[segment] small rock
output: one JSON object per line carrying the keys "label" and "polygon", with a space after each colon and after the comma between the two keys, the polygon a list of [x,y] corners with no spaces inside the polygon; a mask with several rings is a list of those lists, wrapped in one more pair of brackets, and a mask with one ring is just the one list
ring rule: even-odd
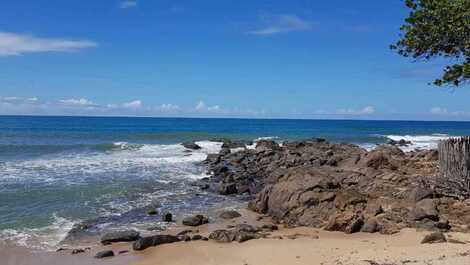
{"label": "small rock", "polygon": [[112,257],[114,256],[114,252],[112,250],[108,250],[106,251],[102,251],[97,253],[94,257],[98,259],[106,258],[108,257]]}
{"label": "small rock", "polygon": [[186,226],[194,226],[192,227],[199,226],[205,224],[206,224],[209,222],[208,218],[205,217],[201,215],[198,215],[189,217],[183,219],[182,224]]}
{"label": "small rock", "polygon": [[152,216],[153,215],[157,215],[158,213],[158,211],[154,209],[149,209],[147,212],[148,215]]}
{"label": "small rock", "polygon": [[443,243],[447,242],[447,240],[444,234],[440,232],[436,232],[425,236],[424,238],[421,242],[421,244],[430,244],[439,243]]}
{"label": "small rock", "polygon": [[228,210],[230,211],[225,211],[220,214],[219,216],[220,218],[228,220],[229,219],[234,219],[242,216],[241,215],[241,214],[236,211],[232,210]]}
{"label": "small rock", "polygon": [[270,224],[266,224],[262,226],[263,231],[264,230],[271,231],[276,231],[278,230],[278,226],[276,225]]}
{"label": "small rock", "polygon": [[163,222],[172,222],[173,220],[173,215],[170,213],[168,212],[163,214],[163,219],[162,217]]}
{"label": "small rock", "polygon": [[71,253],[73,255],[84,253],[86,251],[83,249],[73,249]]}
{"label": "small rock", "polygon": [[130,252],[127,250],[122,250],[118,252],[119,255],[126,254]]}

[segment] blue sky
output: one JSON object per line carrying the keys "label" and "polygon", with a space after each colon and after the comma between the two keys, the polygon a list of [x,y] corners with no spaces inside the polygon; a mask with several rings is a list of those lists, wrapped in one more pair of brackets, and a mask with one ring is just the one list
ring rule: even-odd
{"label": "blue sky", "polygon": [[3,2],[0,11],[0,114],[170,116],[210,117],[323,118],[377,119],[470,120],[469,88],[445,89],[427,85],[440,73],[442,62],[415,63],[396,54],[387,47],[398,38],[399,28],[408,12],[401,1],[343,0],[318,1],[312,0],[271,1],[263,0],[201,0],[195,1],[161,0],[67,0],[36,1],[16,0]]}

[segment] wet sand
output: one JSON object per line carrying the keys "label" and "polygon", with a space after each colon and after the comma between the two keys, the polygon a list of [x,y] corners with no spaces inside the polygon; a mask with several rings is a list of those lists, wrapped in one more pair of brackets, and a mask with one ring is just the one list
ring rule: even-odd
{"label": "wet sand", "polygon": [[105,249],[110,249],[114,250],[116,254],[121,250],[128,250],[128,244],[121,245],[113,245],[112,248],[95,248],[80,254],[74,255],[70,254],[71,250],[66,250],[59,252],[49,252],[39,251],[18,247],[5,247],[3,245],[0,249],[0,264],[3,265],[125,265],[135,261],[139,258],[131,253],[130,253],[107,259],[95,259],[93,256],[98,252]]}

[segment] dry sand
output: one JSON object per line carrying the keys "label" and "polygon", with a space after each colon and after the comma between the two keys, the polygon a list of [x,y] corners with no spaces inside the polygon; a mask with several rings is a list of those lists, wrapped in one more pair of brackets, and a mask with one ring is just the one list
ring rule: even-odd
{"label": "dry sand", "polygon": [[[364,265],[421,264],[428,265],[433,264],[470,265],[470,245],[449,243],[425,245],[419,243],[428,232],[418,232],[412,229],[406,229],[396,235],[365,234],[361,233],[350,235],[346,235],[342,233],[327,232],[308,228],[296,228],[275,232],[272,236],[282,236],[284,239],[264,239],[254,240],[243,243],[232,243],[228,244],[211,242],[183,242],[167,245],[163,245],[137,254],[141,259],[131,265],[155,265],[159,264],[170,265],[295,265],[333,264],[338,265]],[[450,233],[449,237],[470,243],[470,234]],[[286,235],[298,234],[297,239],[288,239]]]}

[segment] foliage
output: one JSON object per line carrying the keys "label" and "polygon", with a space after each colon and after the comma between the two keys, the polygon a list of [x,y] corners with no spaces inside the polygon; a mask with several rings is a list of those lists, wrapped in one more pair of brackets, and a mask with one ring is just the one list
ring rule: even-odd
{"label": "foliage", "polygon": [[405,0],[405,4],[411,11],[404,24],[401,28],[402,34],[397,42],[391,45],[392,49],[397,50],[400,55],[426,61],[439,57],[451,60],[454,63],[445,67],[442,77],[434,81],[434,84],[439,86],[446,85],[458,86],[470,81],[470,0]]}

